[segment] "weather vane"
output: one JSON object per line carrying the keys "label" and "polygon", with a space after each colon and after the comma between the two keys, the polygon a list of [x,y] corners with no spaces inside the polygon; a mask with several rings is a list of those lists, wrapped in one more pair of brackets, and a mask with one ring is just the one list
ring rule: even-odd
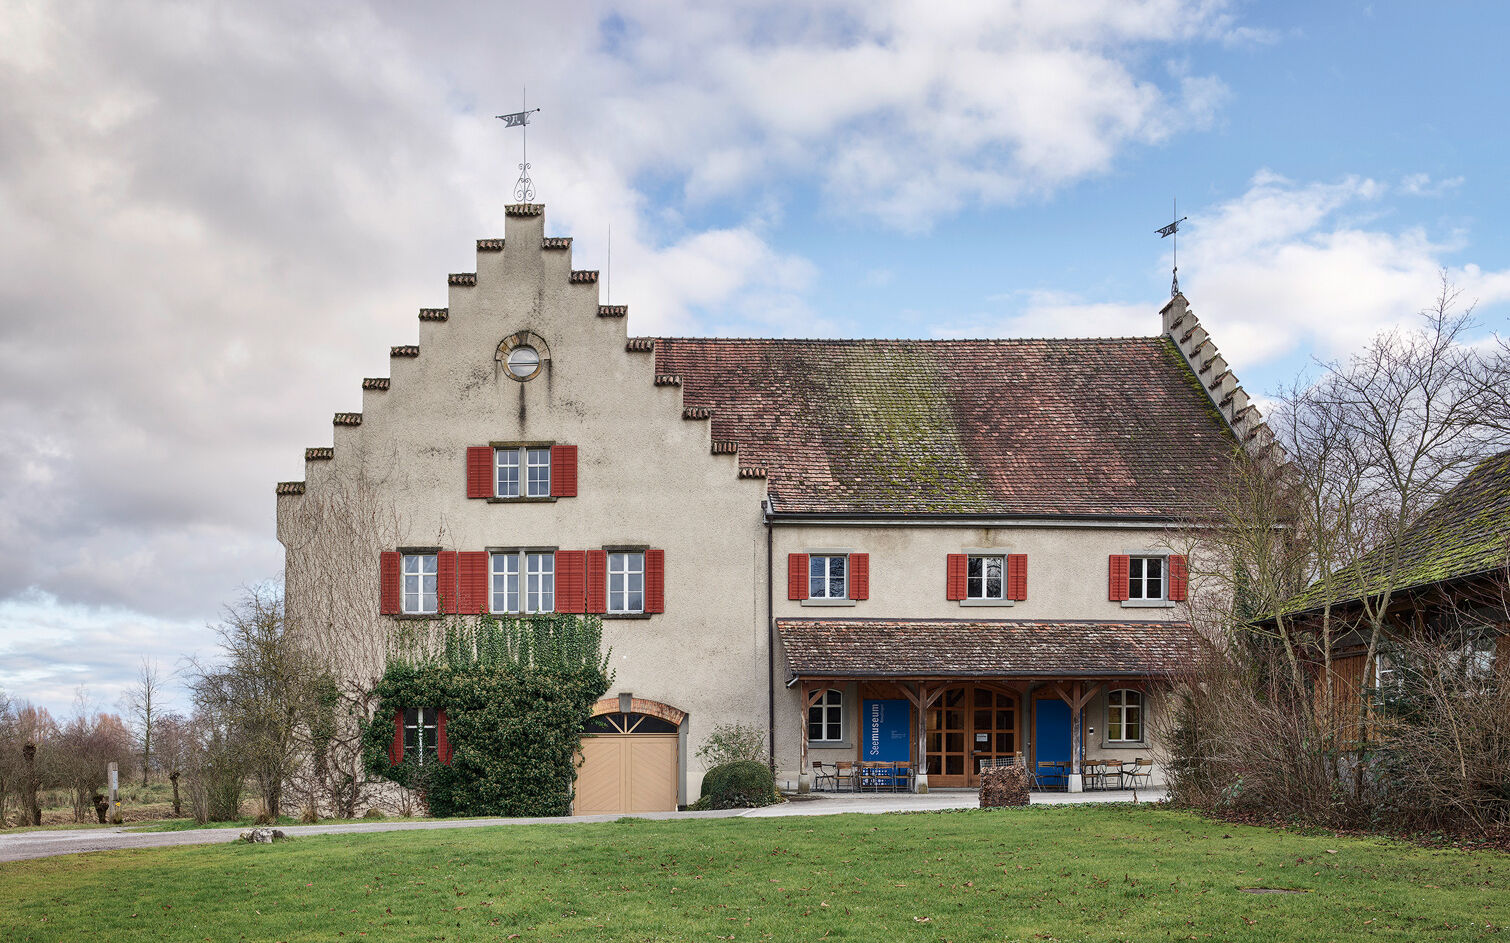
{"label": "weather vane", "polygon": [[505,122],[505,127],[519,127],[523,129],[522,146],[522,158],[519,168],[521,172],[515,186],[514,195],[517,202],[524,203],[533,202],[535,195],[534,185],[529,175],[530,165],[527,156],[527,128],[531,114],[540,111],[538,107],[534,109],[527,109],[527,88],[523,100],[523,111],[495,116]]}
{"label": "weather vane", "polygon": [[1177,250],[1177,234],[1180,224],[1186,221],[1189,217],[1177,217],[1177,201],[1174,201],[1174,218],[1171,223],[1156,230],[1161,237],[1174,237],[1173,248],[1173,275],[1171,293],[1172,297],[1180,294],[1178,279]]}

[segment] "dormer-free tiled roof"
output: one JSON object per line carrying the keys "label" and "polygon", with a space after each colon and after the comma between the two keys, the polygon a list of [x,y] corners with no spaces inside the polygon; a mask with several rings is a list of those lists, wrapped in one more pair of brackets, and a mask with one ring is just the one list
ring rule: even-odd
{"label": "dormer-free tiled roof", "polygon": [[777,513],[954,514],[1171,518],[1195,510],[1196,481],[1219,470],[1237,442],[1171,341],[1156,337],[1070,340],[813,340],[662,338],[654,340],[655,375],[679,378],[685,407],[712,410],[712,439],[736,443],[740,464],[767,469],[772,505]]}

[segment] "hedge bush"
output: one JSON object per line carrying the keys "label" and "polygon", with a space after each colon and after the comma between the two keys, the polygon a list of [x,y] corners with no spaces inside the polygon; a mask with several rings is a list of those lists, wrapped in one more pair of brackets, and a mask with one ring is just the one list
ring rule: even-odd
{"label": "hedge bush", "polygon": [[769,805],[779,801],[772,770],[764,763],[748,760],[740,760],[713,767],[705,774],[702,784],[701,797],[694,808],[707,809],[748,808]]}
{"label": "hedge bush", "polygon": [[[606,655],[600,653],[601,623],[597,618],[553,614],[501,620],[485,615],[473,623],[454,621],[429,638],[413,639],[391,656],[386,671],[373,690],[378,707],[363,736],[369,771],[422,793],[431,815],[555,816],[569,814],[581,738],[594,705],[611,684]],[[392,766],[389,756],[396,711],[416,706],[446,710],[450,764],[419,764],[411,759]]]}

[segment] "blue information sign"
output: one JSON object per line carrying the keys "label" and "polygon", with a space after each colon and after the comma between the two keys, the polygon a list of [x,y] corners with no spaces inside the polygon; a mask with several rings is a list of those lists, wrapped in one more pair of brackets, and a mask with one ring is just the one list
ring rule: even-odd
{"label": "blue information sign", "polygon": [[864,739],[861,750],[861,758],[866,761],[880,761],[903,762],[910,758],[910,702],[904,699],[888,699],[884,700],[864,700],[863,705],[864,716],[862,727]]}

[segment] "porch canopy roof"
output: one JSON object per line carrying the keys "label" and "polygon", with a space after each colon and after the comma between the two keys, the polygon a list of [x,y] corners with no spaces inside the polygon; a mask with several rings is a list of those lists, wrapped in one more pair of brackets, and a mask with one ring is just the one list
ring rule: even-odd
{"label": "porch canopy roof", "polygon": [[991,677],[1128,678],[1167,676],[1194,661],[1198,637],[1189,621],[1051,621],[943,619],[906,620],[778,618],[776,624],[795,678],[908,678]]}

